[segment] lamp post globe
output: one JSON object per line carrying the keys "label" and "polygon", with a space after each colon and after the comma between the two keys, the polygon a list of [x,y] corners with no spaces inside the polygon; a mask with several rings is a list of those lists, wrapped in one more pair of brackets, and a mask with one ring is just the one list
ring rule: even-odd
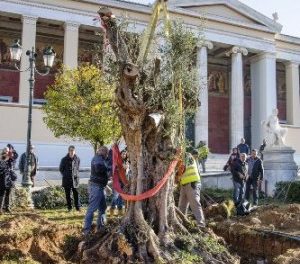
{"label": "lamp post globe", "polygon": [[43,58],[45,67],[50,68],[52,68],[56,54],[54,50],[51,46],[48,47],[43,50]]}
{"label": "lamp post globe", "polygon": [[22,53],[22,46],[20,44],[20,40],[18,39],[10,46],[9,50],[10,48],[10,52],[11,60],[14,61],[18,61],[16,62],[20,61]]}

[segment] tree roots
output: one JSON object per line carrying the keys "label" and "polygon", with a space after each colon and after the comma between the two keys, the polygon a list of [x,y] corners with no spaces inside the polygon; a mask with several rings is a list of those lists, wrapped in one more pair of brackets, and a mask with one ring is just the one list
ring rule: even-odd
{"label": "tree roots", "polygon": [[236,263],[237,260],[229,254],[226,248],[218,242],[218,237],[209,230],[202,231],[191,227],[189,220],[176,208],[176,213],[180,218],[175,217],[172,222],[172,227],[163,234],[160,232],[159,236],[156,235],[151,226],[149,226],[145,220],[137,222],[138,216],[132,223],[132,218],[124,218],[119,227],[108,230],[101,233],[97,233],[86,240],[84,245],[81,250],[82,257],[81,258],[83,264],[101,263],[116,263],[186,263],[182,261],[182,254],[188,254],[191,258],[196,256],[204,262],[201,263],[210,263],[215,264],[224,263]]}

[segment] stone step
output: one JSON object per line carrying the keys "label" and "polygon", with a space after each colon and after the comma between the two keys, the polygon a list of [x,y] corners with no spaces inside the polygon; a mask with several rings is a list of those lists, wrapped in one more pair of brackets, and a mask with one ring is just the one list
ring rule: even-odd
{"label": "stone step", "polygon": [[230,172],[221,170],[216,170],[214,171],[210,171],[201,174],[201,180],[203,188],[208,188],[227,189],[232,189],[233,187],[232,180],[232,176]]}
{"label": "stone step", "polygon": [[230,154],[210,154],[208,157],[206,164],[206,170],[209,171],[221,171],[226,163],[228,159],[229,155]]}

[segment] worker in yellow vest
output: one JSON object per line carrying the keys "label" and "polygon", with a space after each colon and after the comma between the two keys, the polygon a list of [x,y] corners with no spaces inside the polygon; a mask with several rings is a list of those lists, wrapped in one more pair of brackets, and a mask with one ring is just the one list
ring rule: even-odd
{"label": "worker in yellow vest", "polygon": [[198,158],[198,154],[199,154],[197,150],[193,150],[192,153],[186,153],[185,170],[183,174],[180,179],[180,183],[181,187],[180,192],[179,204],[178,206],[181,212],[186,215],[188,207],[189,205],[196,219],[197,223],[200,228],[205,227],[205,220],[202,208],[200,201],[200,195],[201,185],[199,167],[197,163]]}

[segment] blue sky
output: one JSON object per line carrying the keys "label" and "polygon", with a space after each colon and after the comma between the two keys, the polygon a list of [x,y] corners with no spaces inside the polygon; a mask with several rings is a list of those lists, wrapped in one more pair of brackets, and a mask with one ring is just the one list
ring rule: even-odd
{"label": "blue sky", "polygon": [[[277,12],[279,17],[278,22],[284,26],[281,33],[289,35],[294,36],[300,37],[300,0],[239,0],[249,6],[269,17],[272,18],[272,13]],[[139,3],[145,3],[145,4],[154,2],[154,0],[126,0]]]}

